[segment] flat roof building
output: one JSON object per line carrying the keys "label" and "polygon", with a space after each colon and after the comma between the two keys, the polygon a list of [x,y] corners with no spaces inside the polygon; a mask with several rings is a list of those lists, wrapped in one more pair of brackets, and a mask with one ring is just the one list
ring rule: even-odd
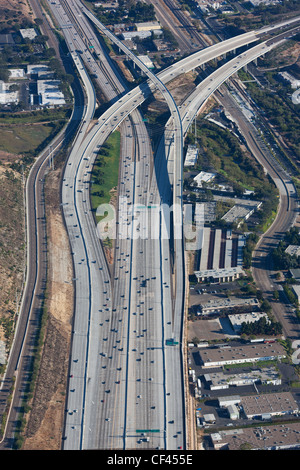
{"label": "flat roof building", "polygon": [[[143,30],[141,31],[130,31],[122,32],[122,38],[125,39],[129,39],[134,40],[135,37],[139,37],[140,39],[144,39],[152,36],[152,32],[151,31]],[[161,35],[163,34],[161,30],[156,30],[155,33],[156,36]]]}
{"label": "flat roof building", "polygon": [[66,104],[64,96],[59,87],[60,81],[58,80],[38,80],[37,83],[37,92],[39,96],[39,104],[42,106],[60,106]]}
{"label": "flat roof building", "polygon": [[23,39],[28,39],[33,40],[37,35],[37,34],[34,28],[28,28],[24,29],[21,29],[19,30],[21,35]]}
{"label": "flat roof building", "polygon": [[12,79],[22,79],[26,78],[25,75],[25,70],[21,68],[19,69],[9,69],[10,74],[9,78]]}
{"label": "flat roof building", "polygon": [[0,46],[5,45],[14,45],[15,43],[15,42],[11,33],[7,33],[9,34],[0,34]]}
{"label": "flat roof building", "polygon": [[298,304],[300,304],[300,285],[292,285],[292,289],[297,298]]}
{"label": "flat roof building", "polygon": [[298,268],[294,269],[290,269],[289,272],[292,277],[293,278],[298,281],[300,281],[300,269]]}
{"label": "flat roof building", "polygon": [[226,309],[230,309],[238,307],[250,307],[252,308],[259,307],[259,303],[258,299],[254,298],[238,298],[230,299],[226,298],[221,300],[210,300],[205,303],[201,304],[201,310],[203,314],[211,313],[214,312]]}
{"label": "flat roof building", "polygon": [[240,428],[223,431],[219,431],[210,435],[211,440],[215,450],[242,450],[242,449],[257,450],[300,449],[300,422],[296,423],[282,424],[267,426],[261,426],[245,428]]}
{"label": "flat roof building", "polygon": [[184,166],[193,166],[196,164],[198,155],[198,149],[196,145],[188,145],[188,146],[185,159]]}
{"label": "flat roof building", "polygon": [[[291,255],[292,256],[300,256],[300,246],[298,245],[288,245],[288,246],[285,251],[287,253]],[[300,270],[299,273],[300,275]]]}
{"label": "flat roof building", "polygon": [[205,374],[204,377],[209,386],[210,390],[216,390],[227,389],[231,386],[240,386],[249,385],[258,382],[263,384],[267,384],[280,385],[281,381],[279,374],[274,367],[268,367],[257,370],[252,370],[248,372],[242,373],[236,373],[226,374],[222,372],[216,372]]}
{"label": "flat roof building", "polygon": [[285,81],[289,82],[290,86],[294,89],[296,89],[300,87],[300,80],[297,79],[289,73],[285,71],[283,72],[279,72],[278,75],[282,77]]}
{"label": "flat roof building", "polygon": [[214,269],[199,271],[195,271],[194,273],[199,281],[202,282],[210,281],[215,282],[231,282],[239,278],[244,275],[244,271],[243,271],[242,267],[238,266],[239,267],[222,268],[218,269]]}
{"label": "flat roof building", "polygon": [[6,83],[0,80],[0,104],[4,104],[3,105],[15,103],[16,105],[19,101],[19,90],[13,91],[10,88],[13,83]]}
{"label": "flat roof building", "polygon": [[208,183],[212,181],[215,178],[216,174],[214,173],[207,172],[201,171],[199,174],[194,177],[194,181],[196,182],[197,186],[201,188],[203,185],[203,183]]}
{"label": "flat roof building", "polygon": [[256,210],[261,207],[262,203],[263,202],[251,201],[253,202],[248,202],[244,204],[239,203],[233,206],[221,219],[229,223],[240,222],[248,219],[254,212]]}
{"label": "flat roof building", "polygon": [[161,28],[160,23],[156,21],[152,21],[148,22],[144,22],[138,23],[135,24],[137,31],[149,31],[160,30]]}
{"label": "flat roof building", "polygon": [[27,65],[27,74],[30,75],[37,75],[37,76],[41,73],[46,73],[50,72],[50,70],[49,66],[42,64],[31,64]]}
{"label": "flat roof building", "polygon": [[258,362],[264,360],[275,360],[287,357],[284,348],[279,343],[275,342],[276,343],[259,343],[227,348],[209,348],[199,351],[199,356],[204,367],[210,368],[219,367],[230,364],[234,364],[254,362]]}
{"label": "flat roof building", "polygon": [[245,396],[241,398],[241,404],[243,408],[243,411],[248,419],[259,418],[263,417],[265,415],[271,416],[284,415],[289,415],[297,413],[300,410],[291,392],[283,392],[281,393],[275,393],[261,394],[250,396]]}
{"label": "flat roof building", "polygon": [[143,62],[146,67],[150,68],[154,68],[154,64],[153,63],[149,57],[148,55],[138,55],[137,57]]}
{"label": "flat roof building", "polygon": [[262,318],[265,318],[269,323],[270,321],[267,314],[263,312],[250,312],[252,313],[247,313],[233,314],[229,315],[228,318],[230,322],[232,327],[236,333],[239,333],[242,327],[243,322],[244,323],[252,323],[257,321]]}

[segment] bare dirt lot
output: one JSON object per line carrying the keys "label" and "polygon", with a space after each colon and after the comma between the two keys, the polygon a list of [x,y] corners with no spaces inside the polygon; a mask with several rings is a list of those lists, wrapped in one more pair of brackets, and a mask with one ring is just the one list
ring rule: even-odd
{"label": "bare dirt lot", "polygon": [[0,22],[5,22],[9,21],[10,23],[16,21],[21,21],[25,18],[26,19],[32,19],[31,9],[29,5],[27,0],[19,1],[21,0],[1,0],[0,7]]}

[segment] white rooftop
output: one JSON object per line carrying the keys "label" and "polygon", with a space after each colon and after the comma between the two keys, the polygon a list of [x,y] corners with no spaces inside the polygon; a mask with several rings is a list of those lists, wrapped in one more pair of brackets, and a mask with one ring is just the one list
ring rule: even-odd
{"label": "white rooftop", "polygon": [[207,183],[211,181],[215,178],[216,174],[202,171],[195,177],[194,176],[194,181],[197,183],[198,187],[202,187],[202,183],[204,182]]}
{"label": "white rooftop", "polygon": [[37,74],[40,72],[47,72],[50,70],[49,66],[42,64],[34,64],[32,65],[27,65],[27,74]]}
{"label": "white rooftop", "polygon": [[0,104],[2,104],[18,103],[18,101],[19,91],[10,91],[10,87],[13,83],[6,83],[2,81],[0,81]]}
{"label": "white rooftop", "polygon": [[196,164],[198,153],[198,149],[196,145],[189,145],[187,149],[186,157],[185,159],[184,166],[193,166]]}
{"label": "white rooftop", "polygon": [[10,75],[9,79],[10,78],[15,79],[21,78],[25,78],[25,70],[23,69],[9,69]]}
{"label": "white rooftop", "polygon": [[58,80],[39,80],[37,83],[37,89],[39,97],[40,103],[42,106],[49,105],[61,105],[65,104],[64,96],[59,87],[60,81]]}
{"label": "white rooftop", "polygon": [[32,40],[33,39],[37,36],[37,34],[34,28],[28,28],[24,29],[20,29],[20,33],[24,39],[27,38]]}

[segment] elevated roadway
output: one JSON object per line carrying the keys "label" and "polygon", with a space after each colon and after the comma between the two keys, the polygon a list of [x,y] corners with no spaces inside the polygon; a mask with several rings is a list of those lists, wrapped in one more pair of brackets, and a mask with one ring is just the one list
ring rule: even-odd
{"label": "elevated roadway", "polygon": [[[126,114],[124,112],[122,116],[122,111],[119,110],[121,118],[122,119],[124,119],[124,113],[126,117],[126,115],[130,112],[129,110],[125,110],[126,112]],[[105,120],[105,125],[109,126],[109,121],[107,121],[106,117],[102,117],[102,120]],[[104,134],[105,132],[105,130],[103,129],[100,131],[98,131]],[[113,127],[118,124],[112,124],[110,125]],[[116,123],[117,119],[116,121],[114,117],[114,119],[115,123]],[[135,100],[133,100],[133,102],[134,103]],[[134,104],[133,104],[133,108],[134,108]],[[111,111],[110,109],[109,112]],[[99,121],[101,122],[100,119]],[[178,360],[177,363],[178,365]],[[108,419],[110,419],[109,417]]]}

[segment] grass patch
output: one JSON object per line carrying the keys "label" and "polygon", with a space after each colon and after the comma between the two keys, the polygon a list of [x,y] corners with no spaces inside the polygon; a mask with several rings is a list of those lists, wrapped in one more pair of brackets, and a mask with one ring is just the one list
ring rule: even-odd
{"label": "grass patch", "polygon": [[[120,131],[116,131],[110,135],[106,142],[102,146],[99,150],[99,152],[94,164],[91,180],[91,188],[90,192],[92,209],[95,213],[99,205],[111,202],[112,193],[111,192],[118,184],[120,149]],[[97,224],[102,218],[97,217]]]}
{"label": "grass patch", "polygon": [[18,125],[13,125],[1,126],[1,135],[0,150],[2,150],[14,154],[21,154],[25,152],[30,152],[34,150],[45,140],[50,136],[53,131],[53,127],[54,127],[52,123],[45,124],[26,125],[22,124]]}

